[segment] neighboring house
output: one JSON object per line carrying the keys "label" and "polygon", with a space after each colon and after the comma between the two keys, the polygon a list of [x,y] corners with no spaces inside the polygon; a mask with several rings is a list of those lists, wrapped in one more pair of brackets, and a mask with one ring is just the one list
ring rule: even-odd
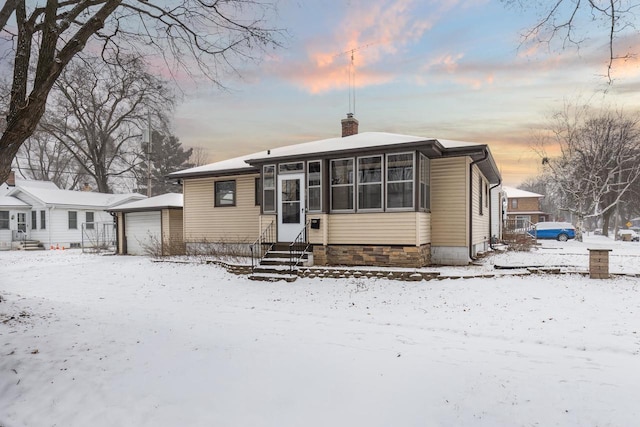
{"label": "neighboring house", "polygon": [[546,222],[550,220],[550,215],[541,210],[541,201],[544,195],[523,190],[511,187],[504,186],[503,189],[506,193],[507,199],[506,219],[515,224],[515,228],[524,228],[530,223]]}
{"label": "neighboring house", "polygon": [[152,254],[163,255],[181,255],[185,254],[183,234],[183,194],[170,193],[124,204],[108,210],[117,214],[118,254],[138,255]]}
{"label": "neighboring house", "polygon": [[54,183],[47,181],[35,181],[16,179],[12,177],[0,187],[0,248],[18,248],[22,241],[39,241],[44,248],[57,247],[71,248],[81,247],[83,240],[87,242],[113,233],[114,219],[105,209],[124,203],[146,198],[139,194],[110,194],[82,191],[61,190]]}
{"label": "neighboring house", "polygon": [[479,253],[488,250],[491,234],[491,222],[501,218],[491,218],[490,189],[500,183],[500,173],[487,145],[388,133],[369,132],[358,134],[358,121],[350,115],[342,121],[343,136],[278,148],[173,173],[168,177],[182,180],[184,199],[184,236],[187,247],[205,242],[252,243],[264,232],[271,231],[278,242],[291,242],[307,233],[308,241],[312,246],[313,263],[317,265],[371,265],[417,267],[433,264],[466,264]]}
{"label": "neighboring house", "polygon": [[502,241],[504,221],[507,217],[506,215],[507,197],[503,187],[499,186],[497,187],[492,187],[491,192],[491,210],[492,208],[491,217],[492,218],[491,225],[491,237],[493,241]]}

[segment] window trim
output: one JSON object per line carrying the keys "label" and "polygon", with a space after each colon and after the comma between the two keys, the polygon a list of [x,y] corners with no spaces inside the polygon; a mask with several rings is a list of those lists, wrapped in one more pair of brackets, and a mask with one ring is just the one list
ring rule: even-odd
{"label": "window trim", "polygon": [[[310,160],[306,162],[306,189],[307,193],[306,202],[307,206],[306,207],[308,212],[323,212],[323,160]],[[319,185],[315,185],[311,186],[309,182],[310,180],[310,169],[309,165],[312,163],[318,163],[320,166],[320,172]],[[319,188],[320,192],[319,203],[320,201],[320,205],[319,210],[311,209],[310,205],[310,201],[309,190],[312,188]]]}
{"label": "window trim", "polygon": [[[415,211],[416,201],[415,185],[416,179],[416,151],[410,151],[408,152],[400,152],[386,153],[385,156],[385,196],[386,201],[385,206],[385,211],[393,212],[406,211]],[[389,156],[404,155],[409,153],[412,157],[412,180],[389,181],[388,177],[389,159],[388,161]],[[408,183],[409,181],[412,185],[412,189],[411,193],[412,197],[412,205],[409,207],[388,207],[389,199],[389,193],[388,189],[390,183]]]}
{"label": "window trim", "polygon": [[[237,183],[235,179],[230,180],[226,179],[224,180],[214,181],[214,207],[219,208],[235,207],[237,202]],[[233,200],[231,204],[220,204],[218,200],[218,185],[224,183],[229,183],[232,182],[234,187],[233,188]]]}
{"label": "window trim", "polygon": [[[305,166],[305,162],[303,161],[299,161],[295,162],[289,162],[279,163],[278,166],[278,174],[283,174],[304,173]],[[299,165],[302,167],[299,169],[284,169],[282,168],[291,165]]]}
{"label": "window trim", "polygon": [[[343,213],[347,213],[356,212],[356,182],[357,180],[355,175],[357,170],[355,169],[356,163],[356,157],[346,157],[344,158],[330,159],[329,169],[330,201],[329,199],[330,207],[330,212]],[[343,161],[346,160],[351,160],[353,169],[352,168],[353,175],[352,182],[347,184],[333,184],[333,163],[339,161]],[[352,209],[334,209],[333,204],[333,191],[334,187],[346,187],[351,185],[352,189]]]}
{"label": "window trim", "polygon": [[262,204],[262,178],[260,177],[255,177],[254,182],[254,206],[261,206]]}
{"label": "window trim", "polygon": [[[356,157],[356,182],[355,198],[356,200],[355,205],[357,212],[384,212],[386,203],[385,180],[385,156],[382,154],[373,154],[371,155]],[[360,182],[360,159],[370,159],[373,158],[380,158],[380,181],[363,183]],[[360,208],[360,198],[359,196],[360,186],[372,186],[377,184],[380,188],[381,198],[380,203],[380,207],[370,208]]]}
{"label": "window trim", "polygon": [[[269,164],[267,165],[263,165],[261,177],[262,179],[262,205],[261,207],[262,213],[266,214],[267,213],[272,214],[277,212],[277,195],[276,191],[277,183],[276,164]],[[273,187],[267,187],[265,182],[265,168],[273,167]],[[269,190],[273,190],[273,210],[266,210],[265,207],[266,205],[265,200],[267,200],[265,193]]]}
{"label": "window trim", "polygon": [[[6,219],[2,218],[0,218],[0,230],[9,230],[10,228],[10,211],[6,210],[0,210],[0,214],[5,214],[6,212]],[[2,225],[6,220],[6,227],[2,226]]]}
{"label": "window trim", "polygon": [[[418,205],[418,210],[425,212],[430,212],[431,207],[431,203],[430,190],[431,189],[430,180],[431,165],[430,161],[431,159],[422,153],[419,153],[419,162],[418,173],[419,173],[417,181],[418,181],[419,200]],[[424,199],[423,201],[422,187],[423,183],[425,185],[425,189],[428,194],[426,198],[427,203],[423,205]],[[422,168],[423,164],[426,165],[426,181],[422,181]]]}
{"label": "window trim", "polygon": [[[77,224],[78,211],[68,211],[68,229],[71,230],[76,230],[78,229]],[[72,219],[71,217],[73,213],[74,215],[74,219],[73,217],[74,225],[72,228]]]}

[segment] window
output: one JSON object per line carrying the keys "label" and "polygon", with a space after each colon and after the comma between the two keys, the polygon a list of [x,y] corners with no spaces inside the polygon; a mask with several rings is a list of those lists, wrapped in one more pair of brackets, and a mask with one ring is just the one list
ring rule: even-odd
{"label": "window", "polygon": [[393,209],[402,208],[411,208],[414,206],[413,201],[414,197],[413,190],[413,178],[414,158],[413,153],[405,153],[401,154],[387,154],[387,208]]}
{"label": "window", "polygon": [[256,179],[255,177],[254,188],[254,200],[255,206],[260,206],[262,201],[262,195],[261,180],[258,176]]}
{"label": "window", "polygon": [[236,202],[236,180],[230,180],[228,181],[218,181],[214,183],[215,191],[215,207],[224,207],[235,206]]}
{"label": "window", "polygon": [[275,212],[275,198],[276,194],[275,189],[276,184],[275,179],[275,165],[264,165],[263,168],[263,178],[262,182],[263,188],[263,212]]}
{"label": "window", "polygon": [[94,228],[94,212],[86,212],[85,215],[85,228],[88,230],[93,230]]}
{"label": "window", "polygon": [[31,229],[33,230],[37,230],[37,211],[31,211]]}
{"label": "window", "polygon": [[513,209],[517,209],[518,207],[518,199],[511,199],[511,208]]}
{"label": "window", "polygon": [[354,159],[331,160],[331,210],[341,210],[345,211],[354,209]]}
{"label": "window", "polygon": [[288,173],[303,172],[304,170],[304,163],[302,162],[296,162],[294,163],[284,163],[279,165],[279,173]]}
{"label": "window", "polygon": [[77,229],[77,212],[75,211],[69,211],[68,214],[68,228],[71,229]]}
{"label": "window", "polygon": [[320,161],[310,161],[308,164],[307,187],[308,187],[308,211],[322,211],[322,193],[321,189],[322,181],[322,170]]}
{"label": "window", "polygon": [[9,211],[0,211],[0,229],[9,229]]}
{"label": "window", "polygon": [[382,209],[382,156],[358,157],[358,210]]}
{"label": "window", "polygon": [[425,156],[421,154],[420,157],[420,208],[423,210],[430,210],[430,159]]}
{"label": "window", "polygon": [[484,195],[484,181],[480,178],[478,186],[479,194],[479,215],[483,215],[484,199],[483,201]]}
{"label": "window", "polygon": [[40,211],[40,229],[46,229],[46,211],[42,210],[44,211]]}

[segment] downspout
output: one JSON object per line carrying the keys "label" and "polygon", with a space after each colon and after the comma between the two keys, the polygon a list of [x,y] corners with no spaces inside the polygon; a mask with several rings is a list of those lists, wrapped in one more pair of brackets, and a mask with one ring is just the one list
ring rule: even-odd
{"label": "downspout", "polygon": [[[493,242],[493,236],[491,235],[492,227],[492,190],[500,186],[502,181],[500,176],[497,184],[489,188],[489,224],[490,246],[491,250],[495,250]],[[501,211],[500,213],[500,218],[502,218]]]}
{"label": "downspout", "polygon": [[484,161],[488,159],[488,152],[485,147],[483,157],[470,163],[469,168],[469,224],[468,228],[469,236],[469,246],[468,244],[469,259],[473,260],[473,202],[472,204],[473,196],[473,166]]}

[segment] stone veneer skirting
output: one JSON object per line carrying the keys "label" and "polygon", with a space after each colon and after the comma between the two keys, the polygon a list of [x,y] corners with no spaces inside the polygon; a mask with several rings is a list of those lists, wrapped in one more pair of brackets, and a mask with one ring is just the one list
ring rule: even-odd
{"label": "stone veneer skirting", "polygon": [[326,246],[318,245],[313,245],[313,265],[335,266],[339,265],[352,266],[370,266],[393,267],[401,267],[412,268],[423,267],[431,264],[431,257],[430,244],[426,244],[421,246],[404,246],[358,245],[330,245]]}

